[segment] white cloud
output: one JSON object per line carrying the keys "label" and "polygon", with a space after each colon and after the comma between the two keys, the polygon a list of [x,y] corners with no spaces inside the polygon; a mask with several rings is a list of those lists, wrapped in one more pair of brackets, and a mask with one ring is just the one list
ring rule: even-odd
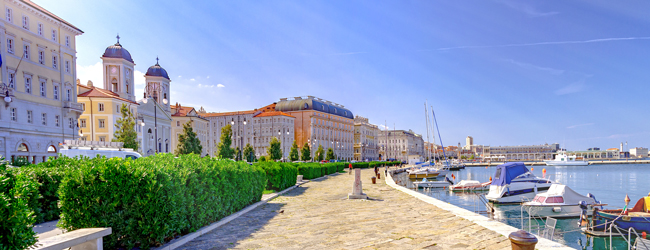
{"label": "white cloud", "polygon": [[390,127],[383,125],[379,124],[378,127],[382,130],[386,130],[390,129]]}
{"label": "white cloud", "polygon": [[594,125],[594,123],[587,123],[585,124],[581,124],[569,126],[568,125],[567,129],[571,129],[579,127],[586,126]]}
{"label": "white cloud", "polygon": [[198,84],[197,87],[200,88],[213,88],[216,86],[214,85],[206,85]]}
{"label": "white cloud", "polygon": [[562,88],[555,91],[555,94],[558,95],[563,95],[575,93],[579,92],[585,89],[585,85],[584,80],[580,80],[580,81],[572,83]]}
{"label": "white cloud", "polygon": [[195,81],[195,79],[193,78],[191,79],[189,80],[191,81]]}
{"label": "white cloud", "polygon": [[516,61],[512,59],[505,60],[522,68],[527,69],[537,70],[549,73],[555,75],[559,75],[564,73],[565,71],[560,69],[556,69],[552,68],[539,66],[527,63],[521,62]]}
{"label": "white cloud", "polygon": [[219,88],[223,88],[226,87],[222,84],[218,84],[217,87]]}
{"label": "white cloud", "polygon": [[83,66],[78,64],[76,65],[77,69],[77,76],[81,84],[85,85],[89,80],[93,82],[93,85],[99,87],[103,87],[103,81],[102,62],[100,61],[92,65]]}
{"label": "white cloud", "polygon": [[205,77],[208,79],[211,77],[209,76]]}
{"label": "white cloud", "polygon": [[178,78],[181,78],[183,76],[179,75]]}
{"label": "white cloud", "polygon": [[[463,46],[439,48],[435,50],[441,51],[461,49],[470,49],[493,48],[516,47],[538,46],[553,45],[576,44],[598,43],[605,42],[625,41],[638,40],[650,40],[650,37],[616,37],[612,38],[605,38],[586,40],[561,41],[549,42],[526,43],[518,44],[513,44],[491,45],[481,45]],[[430,50],[419,50],[422,51],[432,51]]]}

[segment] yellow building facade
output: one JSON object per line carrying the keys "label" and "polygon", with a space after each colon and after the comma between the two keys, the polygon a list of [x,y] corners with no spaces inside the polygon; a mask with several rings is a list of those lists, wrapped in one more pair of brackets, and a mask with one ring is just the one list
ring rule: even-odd
{"label": "yellow building facade", "polygon": [[76,76],[76,36],[83,34],[81,30],[52,13],[28,0],[2,0],[0,4],[4,13],[0,18],[0,54],[2,58],[0,93],[1,97],[9,96],[5,102],[6,109],[0,110],[0,153],[7,158],[25,158],[34,163],[38,163],[56,155],[58,151],[58,144],[67,139],[76,139],[78,132],[76,121],[82,111],[81,104],[77,103],[75,82]]}
{"label": "yellow building facade", "polygon": [[[80,139],[90,141],[112,141],[115,130],[115,124],[117,124],[117,120],[123,118],[120,111],[123,104],[130,110],[134,117],[137,117],[137,111],[138,103],[121,97],[117,94],[111,91],[93,86],[93,82],[89,81],[87,85],[77,84],[78,102],[82,104],[82,108],[84,112],[79,119]],[[136,121],[135,131],[140,132],[142,126],[137,126],[138,122]]]}

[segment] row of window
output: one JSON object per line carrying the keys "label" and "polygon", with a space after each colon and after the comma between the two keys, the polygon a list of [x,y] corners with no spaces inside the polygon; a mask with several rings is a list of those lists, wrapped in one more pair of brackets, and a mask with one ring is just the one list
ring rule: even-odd
{"label": "row of window", "polygon": [[[22,57],[25,59],[31,60],[31,43],[25,42],[23,44],[23,53]],[[14,37],[7,37],[7,52],[11,54],[15,55],[15,46]],[[38,51],[38,63],[42,65],[46,65],[46,60],[45,49],[39,46]],[[51,67],[54,69],[58,69],[59,59],[57,55],[53,54],[51,58]],[[71,64],[69,60],[65,60],[64,65],[64,69],[66,73],[71,73]]]}
{"label": "row of window", "polygon": [[[25,82],[24,87],[24,92],[29,94],[33,94],[32,75],[28,74],[24,74],[24,78]],[[48,85],[47,83],[47,79],[41,78],[39,76],[39,90],[38,94],[42,97],[47,97],[47,89]],[[52,83],[53,93],[52,98],[55,100],[59,100],[60,96],[60,92],[58,83]],[[15,89],[15,72],[11,72],[8,74],[9,82],[8,88]],[[65,95],[64,97],[65,101],[73,101],[73,93],[71,87],[67,87],[65,91]]]}
{"label": "row of window", "polygon": [[[13,23],[13,9],[7,7],[6,10],[5,18],[8,22]],[[28,16],[24,15],[22,17],[22,27],[27,30],[30,30],[30,21]],[[44,24],[39,22],[37,24],[37,34],[44,37],[45,36],[44,31]],[[52,30],[51,28],[51,40],[55,42],[58,42],[58,34],[57,30],[53,28]],[[71,47],[71,38],[68,34],[65,37],[65,46],[67,47]]]}
{"label": "row of window", "polygon": [[[10,108],[10,120],[13,121],[17,122],[19,118],[19,116],[17,108]],[[26,113],[26,119],[27,123],[33,124],[35,119],[34,115],[32,110],[27,110]],[[49,125],[48,124],[48,114],[46,113],[41,113],[41,124],[45,126]],[[54,124],[56,127],[60,127],[60,116],[58,115],[54,115]],[[73,118],[69,118],[68,121],[68,128],[74,128],[74,122]]]}

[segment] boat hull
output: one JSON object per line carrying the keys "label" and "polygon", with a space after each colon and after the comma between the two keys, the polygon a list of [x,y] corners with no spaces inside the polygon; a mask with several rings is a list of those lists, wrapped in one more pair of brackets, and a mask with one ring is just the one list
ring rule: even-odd
{"label": "boat hull", "polygon": [[[579,217],[582,211],[579,205],[559,205],[555,206],[547,205],[531,205],[523,204],[524,209],[533,217],[539,217],[543,218],[547,217],[556,218],[566,218]],[[593,207],[591,207],[587,210],[587,214],[591,214],[593,210]]]}
{"label": "boat hull", "polygon": [[489,182],[488,183],[484,183],[475,185],[467,186],[458,186],[454,185],[449,188],[451,191],[458,192],[463,192],[482,191],[488,191],[490,187]]}
{"label": "boat hull", "polygon": [[630,228],[633,228],[639,233],[643,232],[650,233],[650,217],[640,217],[622,216],[618,219],[621,210],[609,210],[612,212],[608,212],[608,210],[601,211],[597,211],[592,219],[592,225],[598,225],[593,227],[596,230],[605,230],[604,224],[613,221],[615,225],[622,229],[627,230]]}
{"label": "boat hull", "polygon": [[529,201],[534,198],[536,194],[546,192],[553,183],[542,183],[532,184],[527,182],[517,183],[514,182],[506,186],[490,185],[488,194],[485,196],[488,200],[494,203],[521,203]]}
{"label": "boat hull", "polygon": [[413,173],[415,174],[409,174],[409,179],[416,180],[420,180],[424,178],[430,179],[431,178],[435,178],[439,176],[439,173],[423,173],[417,174]]}
{"label": "boat hull", "polygon": [[446,181],[432,181],[430,182],[414,182],[413,184],[417,186],[417,187],[426,188],[441,188],[445,187],[450,186],[450,183]]}

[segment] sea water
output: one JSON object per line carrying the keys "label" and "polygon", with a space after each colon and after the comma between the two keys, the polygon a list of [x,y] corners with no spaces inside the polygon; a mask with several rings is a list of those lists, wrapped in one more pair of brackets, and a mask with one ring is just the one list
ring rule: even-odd
{"label": "sea water", "polygon": [[[538,166],[528,167],[537,176],[544,177],[568,186],[577,192],[584,195],[591,192],[602,203],[608,204],[605,208],[622,208],[626,205],[624,201],[626,193],[631,198],[630,206],[634,206],[641,197],[646,196],[650,193],[650,164],[605,164],[603,165],[575,166]],[[495,214],[485,214],[486,209],[475,194],[467,193],[450,192],[445,189],[438,189],[428,190],[420,189],[419,191],[435,198],[464,208],[470,211],[477,212],[521,229],[523,224],[524,230],[529,231],[528,216],[524,210],[523,214],[520,205],[495,205]],[[578,249],[609,249],[610,244],[609,237],[589,237],[581,232],[577,218],[571,219],[558,219],[556,229],[553,240]],[[476,180],[481,182],[486,182],[495,175],[496,166],[489,167],[471,167],[458,171],[452,171],[448,177],[452,179],[451,174],[455,177],[452,181],[456,183],[462,180]],[[621,237],[615,237],[612,243],[613,249],[627,249],[627,244]],[[533,220],[530,224],[534,226],[545,224],[540,220]],[[546,168],[546,175],[542,173]]]}

